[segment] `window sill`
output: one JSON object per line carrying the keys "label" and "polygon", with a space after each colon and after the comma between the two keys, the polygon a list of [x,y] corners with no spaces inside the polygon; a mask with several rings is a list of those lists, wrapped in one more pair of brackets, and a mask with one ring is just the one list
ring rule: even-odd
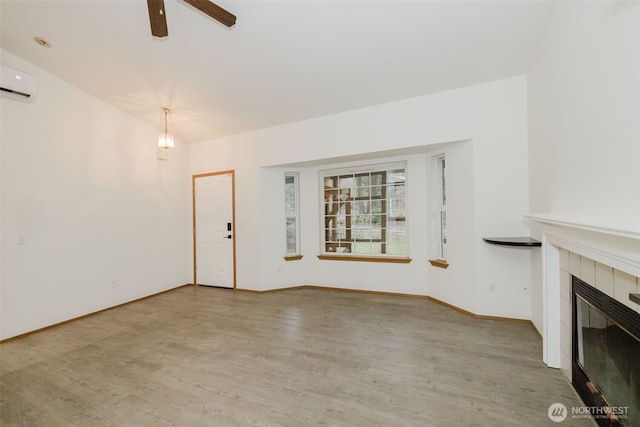
{"label": "window sill", "polygon": [[299,260],[303,258],[303,255],[293,255],[289,256],[285,256],[284,259],[286,261],[294,261]]}
{"label": "window sill", "polygon": [[432,266],[445,269],[448,268],[449,265],[447,261],[442,259],[431,259],[429,261]]}
{"label": "window sill", "polygon": [[410,263],[412,258],[406,257],[399,257],[377,256],[363,256],[341,255],[332,255],[322,254],[317,256],[319,260],[330,260],[347,261],[370,262],[398,263]]}

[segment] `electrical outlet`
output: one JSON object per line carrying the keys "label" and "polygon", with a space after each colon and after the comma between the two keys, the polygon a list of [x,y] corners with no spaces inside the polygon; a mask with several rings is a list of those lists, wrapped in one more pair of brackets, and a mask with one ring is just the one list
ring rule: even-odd
{"label": "electrical outlet", "polygon": [[524,287],[523,289],[523,293],[524,295],[528,295],[529,294],[529,290],[528,287]]}
{"label": "electrical outlet", "polygon": [[495,293],[496,291],[496,287],[495,283],[490,283],[489,286],[489,292],[491,293]]}
{"label": "electrical outlet", "polygon": [[110,288],[112,288],[112,289],[116,287],[116,282],[115,280],[111,280],[110,283]]}

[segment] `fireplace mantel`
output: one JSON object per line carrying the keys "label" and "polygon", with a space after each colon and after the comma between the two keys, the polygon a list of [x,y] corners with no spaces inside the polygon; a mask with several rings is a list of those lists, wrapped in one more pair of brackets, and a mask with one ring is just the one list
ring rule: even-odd
{"label": "fireplace mantel", "polygon": [[640,224],[630,224],[594,222],[576,218],[551,214],[536,214],[532,213],[524,216],[530,220],[538,223],[541,228],[541,239],[543,243],[543,252],[545,244],[551,244],[574,252],[640,278]]}
{"label": "fireplace mantel", "polygon": [[602,223],[598,223],[575,218],[545,213],[532,213],[525,215],[525,218],[531,219],[540,223],[587,231],[628,238],[636,240],[640,240],[640,224]]}

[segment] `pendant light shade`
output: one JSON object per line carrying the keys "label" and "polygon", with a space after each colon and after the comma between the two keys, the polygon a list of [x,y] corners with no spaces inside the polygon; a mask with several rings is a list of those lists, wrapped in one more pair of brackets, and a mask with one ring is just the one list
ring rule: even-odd
{"label": "pendant light shade", "polygon": [[167,115],[170,109],[164,108],[164,131],[159,134],[158,139],[158,147],[166,149],[174,149],[175,143],[174,136],[168,132],[167,123]]}

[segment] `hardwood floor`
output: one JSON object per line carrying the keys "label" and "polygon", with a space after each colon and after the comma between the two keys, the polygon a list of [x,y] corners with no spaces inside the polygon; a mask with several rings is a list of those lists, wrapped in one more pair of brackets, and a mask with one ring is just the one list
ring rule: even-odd
{"label": "hardwood floor", "polygon": [[[207,288],[186,287],[1,344],[0,419],[2,426],[369,426],[558,426],[546,416],[549,405],[558,401],[569,408],[582,405],[560,372],[541,363],[541,341],[531,326],[520,322],[475,319],[425,299],[314,289],[299,289],[260,294]],[[569,417],[560,425],[593,426],[592,421]]]}

